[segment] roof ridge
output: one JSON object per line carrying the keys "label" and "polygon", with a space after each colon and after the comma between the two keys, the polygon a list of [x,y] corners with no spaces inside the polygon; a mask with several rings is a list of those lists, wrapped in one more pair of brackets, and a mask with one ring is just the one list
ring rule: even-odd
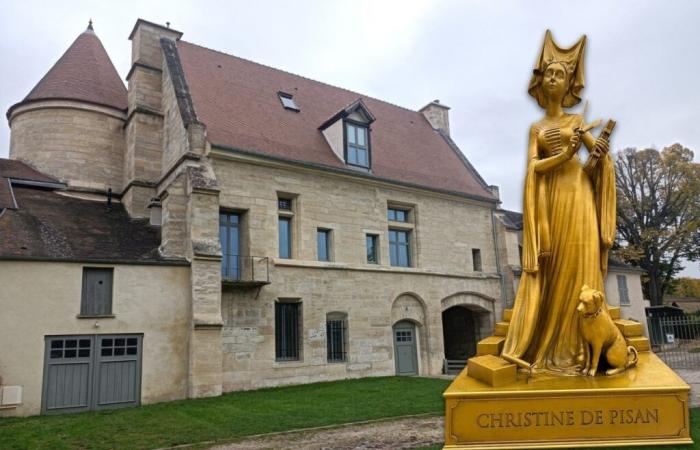
{"label": "roof ridge", "polygon": [[206,50],[210,51],[234,58],[269,69],[281,72],[313,82],[317,83],[347,92],[359,96],[359,98],[366,98],[413,113],[422,115],[419,111],[368,95],[318,80],[302,75],[275,67],[238,56],[202,45],[183,40],[177,41],[180,42],[202,48]]}

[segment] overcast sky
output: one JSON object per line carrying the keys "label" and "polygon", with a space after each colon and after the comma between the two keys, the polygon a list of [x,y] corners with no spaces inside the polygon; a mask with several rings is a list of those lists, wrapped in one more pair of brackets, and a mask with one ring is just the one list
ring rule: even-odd
{"label": "overcast sky", "polygon": [[[0,71],[0,107],[3,111],[22,99],[85,28],[89,18],[122,77],[130,69],[130,42],[126,39],[137,17],[160,23],[171,22],[171,27],[183,32],[185,40],[356,91],[416,110],[435,98],[450,106],[451,135],[488,183],[500,185],[503,207],[520,211],[528,126],[541,115],[541,110],[526,93],[527,84],[546,29],[550,27],[558,44],[569,47],[585,32],[588,36],[585,99],[589,99],[588,118],[614,118],[619,123],[613,136],[613,149],[653,146],[660,149],[677,141],[694,150],[700,162],[700,92],[697,81],[700,70],[700,1],[598,1],[580,2],[548,1],[439,1],[427,2],[369,0],[337,1],[164,1],[72,1],[51,2],[0,0],[0,52],[3,67]],[[0,129],[0,157],[8,157],[9,129],[5,120]],[[696,264],[684,273],[700,277],[700,264]]]}

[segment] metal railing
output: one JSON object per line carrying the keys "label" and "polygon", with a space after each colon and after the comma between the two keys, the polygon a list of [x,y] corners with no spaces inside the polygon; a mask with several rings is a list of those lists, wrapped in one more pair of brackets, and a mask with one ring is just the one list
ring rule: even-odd
{"label": "metal railing", "polygon": [[443,359],[443,373],[448,375],[459,374],[463,370],[467,363],[467,360],[453,360]]}
{"label": "metal railing", "polygon": [[650,340],[656,354],[669,366],[675,369],[700,369],[700,317],[691,315],[687,316],[661,317],[649,317],[648,321]]}
{"label": "metal railing", "polygon": [[261,256],[240,255],[230,254],[224,254],[222,260],[221,269],[222,281],[232,283],[252,283],[267,284],[270,282],[269,273],[269,258]]}

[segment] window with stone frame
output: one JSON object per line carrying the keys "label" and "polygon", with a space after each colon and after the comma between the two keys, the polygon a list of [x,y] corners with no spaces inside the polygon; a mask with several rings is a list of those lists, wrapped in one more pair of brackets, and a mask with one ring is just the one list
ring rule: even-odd
{"label": "window with stone frame", "polygon": [[379,236],[375,234],[366,234],[366,251],[367,263],[372,264],[379,264]]}
{"label": "window with stone frame", "polygon": [[294,217],[295,219],[294,205],[295,199],[289,196],[278,196],[278,257],[282,259],[292,259],[294,249],[293,234]]}
{"label": "window with stone frame", "polygon": [[481,251],[482,250],[474,248],[476,249],[472,249],[472,255],[473,271],[478,272],[482,271],[482,266]]}
{"label": "window with stone frame", "polygon": [[326,319],[327,360],[330,363],[343,362],[347,361],[347,314],[338,312],[328,313]]}
{"label": "window with stone frame", "polygon": [[275,303],[275,355],[276,361],[297,361],[301,359],[302,332],[301,325],[301,319],[302,305],[299,301],[289,302],[279,301]]}

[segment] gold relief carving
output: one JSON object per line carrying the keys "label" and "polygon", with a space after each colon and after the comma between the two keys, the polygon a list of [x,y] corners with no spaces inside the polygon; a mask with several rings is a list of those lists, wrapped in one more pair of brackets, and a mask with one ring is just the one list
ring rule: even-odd
{"label": "gold relief carving", "polygon": [[643,440],[647,438],[668,439],[687,436],[687,403],[674,394],[649,397],[644,395],[600,396],[583,397],[579,396],[546,396],[509,399],[505,409],[503,399],[475,399],[457,401],[450,409],[450,432],[452,443],[458,445],[482,443],[524,443],[530,441],[540,441],[545,434],[548,440],[562,442],[587,439],[628,440],[632,439]]}

